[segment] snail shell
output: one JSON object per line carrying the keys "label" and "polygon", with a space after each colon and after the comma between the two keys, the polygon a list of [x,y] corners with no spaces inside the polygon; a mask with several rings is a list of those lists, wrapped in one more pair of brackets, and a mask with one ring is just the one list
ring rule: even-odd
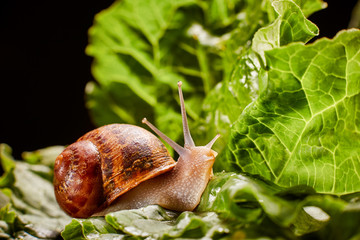
{"label": "snail shell", "polygon": [[177,164],[172,158],[164,145],[158,138],[148,131],[142,128],[136,126],[124,124],[111,124],[96,129],[87,133],[76,142],[68,146],[57,158],[55,162],[54,179],[55,196],[61,208],[72,217],[84,218],[90,216],[95,212],[110,205],[116,199],[121,195],[145,181],[172,169]]}

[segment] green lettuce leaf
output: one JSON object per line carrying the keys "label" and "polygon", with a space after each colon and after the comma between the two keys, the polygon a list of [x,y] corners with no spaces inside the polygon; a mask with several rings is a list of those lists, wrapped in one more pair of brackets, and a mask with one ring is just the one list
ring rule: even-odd
{"label": "green lettuce leaf", "polygon": [[274,1],[272,5],[278,16],[274,22],[267,26],[260,29],[254,36],[253,40],[252,49],[261,56],[261,57],[265,62],[264,55],[264,51],[269,50],[283,46],[293,42],[303,42],[305,43],[317,35],[319,31],[316,25],[307,20],[299,6],[290,0],[283,0],[281,1]]}
{"label": "green lettuce leaf", "polygon": [[[45,165],[31,164],[21,161],[15,161],[11,155],[11,148],[4,144],[0,144],[0,159],[2,167],[5,171],[0,180],[0,234],[6,235],[6,238],[29,239],[54,239],[58,237],[66,224],[72,220],[59,207],[55,199],[52,181],[52,168]],[[48,155],[58,155],[62,148],[56,147],[37,151],[30,154],[36,154],[39,159],[48,159]]]}
{"label": "green lettuce leaf", "polygon": [[[330,216],[333,216],[344,209],[347,203],[334,197],[317,195],[313,189],[305,186],[299,186],[295,188],[282,188],[270,182],[267,182],[257,178],[245,175],[230,173],[219,173],[212,179],[203,195],[201,202],[197,209],[199,211],[214,211],[228,218],[244,223],[261,224],[266,217],[278,226],[292,228],[293,234],[300,235],[319,230],[330,220]],[[319,212],[325,210],[329,212],[323,212],[324,219],[316,219],[306,211],[306,209],[317,208]],[[298,196],[292,199],[293,193]]]}
{"label": "green lettuce leaf", "polygon": [[215,213],[209,212],[201,214],[197,214],[192,212],[175,213],[171,211],[164,210],[158,206],[149,206],[144,208],[136,210],[120,211],[121,212],[112,213],[106,216],[106,221],[108,222],[117,229],[134,236],[145,237],[150,236],[157,239],[171,238],[171,239],[191,237],[192,238],[213,238],[217,235],[230,232]]}
{"label": "green lettuce leaf", "polygon": [[359,213],[359,201],[358,194],[348,196],[342,199],[336,196],[320,194],[313,189],[305,185],[288,188],[280,187],[271,182],[262,180],[263,179],[245,174],[225,173],[217,173],[208,185],[196,210],[201,212],[214,211],[222,218],[228,219],[233,222],[237,222],[237,230],[242,231],[247,240],[259,237],[277,238],[282,237],[286,239],[349,239],[354,236],[358,236],[359,232],[358,226],[360,222],[359,215],[353,218],[354,222],[350,222],[351,217]]}
{"label": "green lettuce leaf", "polygon": [[359,121],[360,80],[359,73],[360,53],[360,31],[356,30],[342,31],[332,40],[322,39],[312,44],[306,45],[300,43],[292,44],[264,52],[268,70],[264,73],[260,83],[260,96],[244,112],[234,125],[231,135],[231,141],[229,145],[228,164],[240,171],[257,174],[282,186],[292,186],[304,184],[313,187],[319,192],[341,194],[352,193],[360,190],[360,160],[358,152],[360,148]]}
{"label": "green lettuce leaf", "polygon": [[101,217],[94,217],[87,219],[73,219],[65,228],[61,235],[65,239],[73,240],[88,239],[121,239],[127,235],[118,232]]}
{"label": "green lettuce leaf", "polygon": [[108,214],[105,218],[93,218],[84,220],[78,219],[74,219],[65,229],[62,234],[63,239],[108,239],[112,237],[119,237],[130,236],[142,239],[146,238],[153,239],[177,239],[182,238],[203,239],[201,238],[215,239],[229,233],[229,230],[224,222],[220,219],[216,213],[210,212],[198,214],[191,212],[176,213],[167,210],[155,205],[133,210],[126,210]]}
{"label": "green lettuce leaf", "polygon": [[[209,126],[201,135],[208,139],[218,132],[223,136],[217,143],[215,147],[218,152],[222,151],[226,145],[231,128],[234,123],[239,117],[243,110],[247,106],[257,98],[259,85],[258,80],[261,74],[260,72],[264,67],[263,59],[259,59],[257,55],[263,56],[265,50],[274,47],[278,47],[289,43],[298,41],[305,42],[318,34],[318,30],[316,26],[306,19],[306,16],[325,7],[327,5],[320,1],[264,1],[260,2],[252,1],[241,13],[244,17],[236,30],[233,31],[231,38],[227,45],[228,53],[224,55],[227,60],[227,64],[232,66],[232,71],[224,76],[223,80],[206,96],[203,106],[203,118]],[[217,162],[216,169],[223,169],[221,161]]]}

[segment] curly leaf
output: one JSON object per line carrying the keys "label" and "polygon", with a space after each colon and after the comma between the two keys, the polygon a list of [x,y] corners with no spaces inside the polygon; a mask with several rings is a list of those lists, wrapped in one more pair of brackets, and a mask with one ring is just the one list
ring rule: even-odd
{"label": "curly leaf", "polygon": [[84,219],[73,219],[65,228],[61,235],[65,239],[77,240],[84,239],[118,239],[125,236],[125,235],[118,232],[101,217],[94,217],[96,218]]}
{"label": "curly leaf", "polygon": [[[52,169],[45,165],[30,164],[23,162],[14,160],[11,155],[11,148],[4,144],[0,144],[0,157],[1,163],[4,167],[5,172],[1,179],[0,184],[1,189],[0,196],[1,209],[0,212],[0,220],[4,223],[0,228],[10,237],[21,239],[54,239],[59,236],[64,227],[71,219],[59,207],[55,199],[52,182],[52,177],[50,180]],[[42,161],[47,162],[51,166],[53,161],[49,161],[49,157],[59,154],[61,147],[53,147],[26,154],[29,159],[35,156]]]}
{"label": "curly leaf", "polygon": [[103,239],[116,238],[128,236],[138,239],[146,238],[153,239],[167,239],[190,238],[194,239],[209,238],[215,238],[224,234],[228,234],[229,230],[217,214],[212,212],[200,214],[196,214],[191,212],[177,213],[165,210],[158,206],[150,206],[139,209],[133,210],[125,210],[108,214],[105,218],[93,218],[85,220],[75,219],[66,227],[61,236],[66,240],[69,239],[92,239],[90,238]]}
{"label": "curly leaf", "polygon": [[[291,42],[298,41],[306,42],[312,37],[318,34],[318,28],[304,17],[325,7],[322,1],[298,1],[282,0],[280,1],[246,1],[245,7],[240,10],[241,21],[237,28],[231,32],[230,38],[226,43],[226,49],[223,54],[224,64],[230,67],[224,73],[223,79],[205,98],[203,107],[206,124],[213,127],[207,128],[201,135],[209,139],[218,132],[221,133],[222,137],[215,146],[217,151],[221,152],[227,142],[231,127],[238,118],[246,106],[252,102],[258,95],[258,79],[262,69],[262,63],[257,56],[257,54],[262,55],[264,50],[285,45]],[[221,162],[217,162],[216,169],[222,169]]]}
{"label": "curly leaf", "polygon": [[233,128],[229,155],[230,164],[237,169],[254,174],[258,174],[269,180],[284,186],[292,186],[303,184],[313,187],[319,192],[341,194],[352,193],[360,190],[360,158],[359,154],[360,144],[359,114],[360,88],[360,31],[356,30],[342,31],[333,40],[321,39],[313,44],[305,45],[298,43],[264,52],[268,70],[261,80],[259,98],[246,109]]}
{"label": "curly leaf", "polygon": [[[312,188],[305,186],[298,186],[291,188],[283,188],[255,177],[244,174],[226,173],[217,173],[208,185],[196,210],[199,211],[214,211],[218,213],[221,218],[231,219],[232,223],[237,222],[243,232],[247,237],[252,239],[255,228],[258,236],[262,234],[269,237],[278,237],[283,235],[287,239],[294,239],[298,236],[309,234],[313,234],[311,239],[328,239],[332,235],[327,232],[329,230],[337,236],[344,234],[350,236],[359,231],[356,224],[359,224],[358,217],[354,218],[354,222],[340,224],[338,228],[334,226],[341,221],[350,221],[350,216],[358,214],[359,208],[359,203],[355,203],[357,196],[349,196],[350,203],[331,195],[318,194]],[[290,229],[291,233],[286,231],[285,229]]]}
{"label": "curly leaf", "polygon": [[299,6],[290,0],[282,0],[280,1],[275,1],[271,4],[278,15],[279,15],[275,21],[270,25],[260,29],[254,36],[253,41],[252,49],[259,54],[264,61],[264,51],[286,45],[292,42],[303,42],[305,43],[318,34],[319,30],[314,24],[307,20]]}

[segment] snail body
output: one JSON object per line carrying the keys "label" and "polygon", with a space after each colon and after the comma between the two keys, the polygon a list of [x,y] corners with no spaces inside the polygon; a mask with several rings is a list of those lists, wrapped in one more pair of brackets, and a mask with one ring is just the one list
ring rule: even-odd
{"label": "snail body", "polygon": [[178,82],[185,143],[183,148],[170,139],[145,119],[142,120],[179,154],[179,160],[175,162],[164,145],[155,135],[144,129],[136,126],[125,124],[112,124],[101,127],[87,133],[65,149],[56,159],[54,169],[54,189],[56,198],[61,208],[70,216],[80,218],[103,215],[117,210],[138,208],[152,204],[157,204],[167,209],[179,211],[191,211],[198,205],[201,196],[212,174],[212,167],[217,153],[210,148],[219,136],[218,134],[207,146],[195,146],[189,131],[181,88],[181,82]]}

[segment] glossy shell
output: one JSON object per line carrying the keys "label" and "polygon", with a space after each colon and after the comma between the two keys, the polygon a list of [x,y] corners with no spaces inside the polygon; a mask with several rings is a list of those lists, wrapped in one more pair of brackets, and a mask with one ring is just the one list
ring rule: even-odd
{"label": "glossy shell", "polygon": [[111,124],[99,128],[87,133],[76,142],[67,147],[57,158],[55,163],[54,184],[56,197],[59,204],[68,214],[74,217],[88,217],[97,211],[109,205],[119,196],[146,180],[152,178],[172,169],[175,165],[175,161],[171,157],[168,151],[159,139],[147,130],[136,126],[123,124]]}
{"label": "glossy shell", "polygon": [[55,162],[54,173],[54,184],[55,196],[60,207],[72,217],[84,218],[92,215],[94,211],[101,207],[105,200],[103,193],[102,175],[100,161],[100,156],[95,145],[88,141],[84,141],[74,143],[67,147],[57,158]]}

